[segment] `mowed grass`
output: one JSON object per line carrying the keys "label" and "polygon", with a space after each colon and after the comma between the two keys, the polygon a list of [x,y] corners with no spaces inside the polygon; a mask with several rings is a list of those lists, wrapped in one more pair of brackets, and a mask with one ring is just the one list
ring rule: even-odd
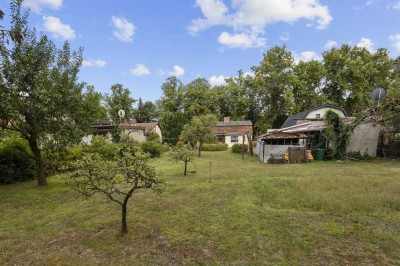
{"label": "mowed grass", "polygon": [[38,188],[35,182],[23,183],[0,187],[0,264],[17,265],[70,265],[161,264],[165,265],[194,264],[256,265],[263,264],[288,265],[400,265],[400,163],[392,161],[356,162],[316,162],[305,164],[268,165],[257,162],[256,158],[247,157],[242,161],[241,156],[225,152],[203,152],[203,157],[189,166],[189,171],[197,171],[183,177],[183,164],[175,163],[165,155],[151,162],[158,170],[163,172],[167,185],[165,193],[159,196],[149,191],[140,191],[131,198],[128,213],[128,236],[118,237],[120,226],[120,210],[118,205],[109,201],[101,194],[86,199],[65,185],[65,180],[57,176],[49,178],[49,187]]}

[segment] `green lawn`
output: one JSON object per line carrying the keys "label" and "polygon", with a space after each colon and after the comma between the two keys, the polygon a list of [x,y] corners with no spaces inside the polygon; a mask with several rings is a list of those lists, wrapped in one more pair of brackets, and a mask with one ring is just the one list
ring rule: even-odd
{"label": "green lawn", "polygon": [[[120,220],[120,210],[117,204],[108,201],[102,194],[87,199],[70,190],[59,177],[49,178],[49,187],[37,188],[36,181],[0,187],[0,264],[72,265],[157,264],[251,264],[308,265],[313,264],[400,265],[400,163],[393,161],[355,162],[315,162],[307,164],[268,165],[257,162],[255,158],[246,157],[244,162],[240,156],[224,152],[203,152],[203,157],[190,165],[189,170],[198,172],[183,176],[183,164],[177,164],[166,156],[151,162],[165,175],[167,190],[161,197],[149,191],[140,191],[131,199],[128,216],[129,235],[119,238]],[[210,163],[212,162],[211,179],[209,183]]]}

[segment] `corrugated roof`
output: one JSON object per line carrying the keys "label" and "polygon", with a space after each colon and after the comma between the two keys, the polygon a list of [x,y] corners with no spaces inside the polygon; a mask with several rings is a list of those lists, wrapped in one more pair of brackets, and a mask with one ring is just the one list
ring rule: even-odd
{"label": "corrugated roof", "polygon": [[290,127],[291,126],[296,125],[296,121],[298,120],[305,119],[310,112],[323,108],[332,108],[337,109],[343,112],[346,117],[348,116],[347,112],[341,107],[329,104],[323,104],[325,105],[317,106],[313,107],[309,109],[296,114],[291,116],[288,118],[287,119],[281,127],[282,128]]}
{"label": "corrugated roof", "polygon": [[260,139],[292,139],[307,138],[307,136],[303,134],[286,133],[282,132],[279,132],[275,133],[270,133],[259,136]]}

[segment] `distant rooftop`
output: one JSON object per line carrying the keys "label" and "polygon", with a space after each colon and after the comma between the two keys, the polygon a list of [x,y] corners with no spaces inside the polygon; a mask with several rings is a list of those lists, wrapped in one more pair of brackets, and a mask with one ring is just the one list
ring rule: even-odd
{"label": "distant rooftop", "polygon": [[309,109],[296,114],[289,117],[287,119],[281,127],[281,128],[285,128],[296,125],[296,120],[300,120],[305,119],[310,112],[323,108],[331,108],[339,110],[343,112],[346,117],[348,116],[347,112],[344,109],[344,108],[329,104],[323,104],[325,105],[316,106]]}
{"label": "distant rooftop", "polygon": [[216,126],[220,127],[237,126],[251,126],[253,125],[251,121],[247,120],[249,121],[234,121],[222,122],[218,122]]}

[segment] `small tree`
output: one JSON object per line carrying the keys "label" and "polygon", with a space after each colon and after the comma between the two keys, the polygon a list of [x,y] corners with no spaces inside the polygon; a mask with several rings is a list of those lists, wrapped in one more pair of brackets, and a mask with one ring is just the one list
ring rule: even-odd
{"label": "small tree", "polygon": [[187,172],[187,163],[194,160],[196,155],[196,151],[195,151],[189,146],[187,145],[180,148],[175,148],[173,152],[171,153],[171,157],[176,161],[183,161],[185,166],[184,169],[184,176],[186,176]]}
{"label": "small tree", "polygon": [[201,151],[203,143],[216,141],[216,136],[214,132],[213,134],[212,127],[213,125],[217,124],[217,119],[215,115],[207,114],[209,115],[195,116],[189,124],[185,125],[179,138],[184,141],[189,143],[193,147],[198,144],[198,156],[201,157]]}
{"label": "small tree", "polygon": [[129,200],[137,189],[152,189],[159,193],[163,191],[164,183],[160,178],[154,168],[148,165],[147,156],[139,152],[135,152],[127,147],[125,150],[120,150],[120,155],[117,160],[108,161],[103,159],[96,153],[87,155],[75,164],[77,171],[68,175],[69,179],[67,183],[71,184],[78,192],[86,196],[91,196],[97,193],[103,193],[112,201],[116,202],[121,206],[122,216],[121,235],[127,234],[127,223],[126,219],[127,213],[127,205]]}

